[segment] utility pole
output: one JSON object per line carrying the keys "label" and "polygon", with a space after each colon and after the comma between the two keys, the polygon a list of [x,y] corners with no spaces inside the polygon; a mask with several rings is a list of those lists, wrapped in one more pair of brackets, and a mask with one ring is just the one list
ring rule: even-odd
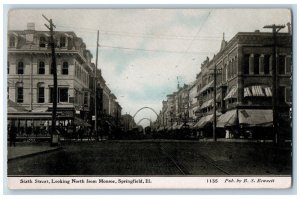
{"label": "utility pole", "polygon": [[94,87],[95,97],[94,109],[95,111],[95,123],[94,128],[96,135],[96,141],[99,141],[99,138],[97,124],[98,120],[97,107],[97,71],[98,59],[98,55],[99,39],[99,29],[97,32],[97,39],[96,52],[96,56],[95,73],[95,77],[94,81],[95,89]]}
{"label": "utility pole", "polygon": [[278,94],[277,90],[278,88],[277,81],[278,83],[277,66],[277,33],[283,28],[285,28],[285,25],[278,25],[272,24],[274,25],[267,25],[262,28],[265,28],[272,29],[273,35],[273,43],[272,62],[272,100],[273,120],[273,125],[274,143],[277,144],[278,144]]}
{"label": "utility pole", "polygon": [[214,89],[214,93],[213,108],[214,108],[213,113],[213,140],[216,141],[217,141],[216,130],[216,125],[217,121],[216,116],[216,74],[217,76],[216,64],[214,64],[214,87],[213,91]]}
{"label": "utility pole", "polygon": [[56,59],[55,48],[55,44],[53,36],[53,27],[56,28],[56,27],[53,23],[52,19],[48,19],[46,16],[42,15],[49,23],[49,27],[47,24],[43,24],[50,30],[50,42],[52,58],[52,65],[50,66],[50,70],[52,70],[53,74],[53,105],[52,116],[51,135],[51,146],[57,145],[58,143],[58,135],[56,131],[56,121],[57,103],[57,76]]}

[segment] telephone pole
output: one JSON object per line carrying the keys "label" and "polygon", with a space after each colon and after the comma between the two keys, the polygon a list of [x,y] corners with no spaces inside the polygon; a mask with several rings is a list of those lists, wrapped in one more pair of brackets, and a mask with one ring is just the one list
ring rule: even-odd
{"label": "telephone pole", "polygon": [[277,81],[278,83],[277,70],[277,33],[283,28],[285,28],[285,25],[278,25],[272,24],[274,25],[267,25],[262,28],[265,28],[272,29],[273,35],[273,43],[272,62],[272,100],[273,120],[273,125],[274,143],[277,144],[278,142],[278,94],[277,90],[278,88]]}
{"label": "telephone pole", "polygon": [[56,27],[53,23],[52,19],[48,19],[46,16],[42,15],[44,19],[48,21],[49,23],[49,27],[47,24],[43,24],[50,30],[50,39],[49,43],[51,47],[52,60],[52,64],[50,67],[51,72],[52,70],[53,76],[53,93],[52,91],[53,97],[53,105],[52,116],[51,135],[51,146],[59,144],[58,143],[58,135],[56,131],[56,121],[57,103],[57,76],[56,59],[55,48],[55,44],[53,36],[53,28],[57,28]]}
{"label": "telephone pole", "polygon": [[95,78],[94,82],[95,86],[94,90],[95,94],[95,101],[94,106],[95,104],[94,108],[95,112],[95,123],[94,128],[96,135],[96,141],[99,141],[98,129],[97,124],[98,120],[97,107],[97,71],[98,59],[98,55],[99,39],[99,29],[97,32],[97,39],[96,56],[95,73]]}

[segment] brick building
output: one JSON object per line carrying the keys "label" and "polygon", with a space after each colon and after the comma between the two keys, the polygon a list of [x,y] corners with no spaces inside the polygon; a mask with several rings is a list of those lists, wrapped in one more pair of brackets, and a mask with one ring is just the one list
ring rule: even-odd
{"label": "brick building", "polygon": [[[228,127],[236,127],[231,129],[236,132],[246,128],[259,127],[272,127],[273,118],[272,111],[272,60],[273,34],[264,32],[254,31],[256,32],[238,32],[228,43],[223,39],[220,51],[214,56],[212,60],[206,59],[201,66],[201,73],[197,76],[198,82],[198,97],[199,105],[198,114],[200,118],[195,127],[202,128],[207,124],[212,122],[213,114],[213,83],[214,75],[212,72],[215,66],[217,70],[216,78],[217,90],[216,96],[218,113],[217,127],[221,128]],[[291,106],[291,66],[292,48],[291,44],[292,36],[288,33],[278,33],[277,42],[277,49],[278,93],[279,100],[278,104],[281,117],[279,122],[284,129],[284,120],[288,123],[289,117],[289,110]]]}

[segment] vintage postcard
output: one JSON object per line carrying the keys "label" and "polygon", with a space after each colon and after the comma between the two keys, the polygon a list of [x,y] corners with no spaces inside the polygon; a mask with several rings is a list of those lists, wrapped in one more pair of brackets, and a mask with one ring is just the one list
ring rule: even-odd
{"label": "vintage postcard", "polygon": [[292,13],[290,9],[218,9],[214,8],[174,9],[11,9],[8,14],[7,41],[7,86],[7,172],[9,189],[221,189],[232,188],[255,189],[287,189],[292,187],[292,116],[293,26]]}

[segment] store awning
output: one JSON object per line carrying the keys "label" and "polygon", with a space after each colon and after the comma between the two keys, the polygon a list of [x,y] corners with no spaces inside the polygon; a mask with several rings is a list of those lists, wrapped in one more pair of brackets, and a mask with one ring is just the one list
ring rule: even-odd
{"label": "store awning", "polygon": [[232,110],[228,111],[225,113],[221,115],[217,118],[217,127],[219,128],[223,128],[227,126],[232,126],[237,125],[237,110],[235,109],[236,110]]}
{"label": "store awning", "polygon": [[8,100],[7,103],[8,109],[8,113],[15,112],[29,112],[28,110],[23,107],[23,106],[11,100]]}
{"label": "store awning", "polygon": [[233,98],[237,98],[237,87],[235,86],[234,85],[225,97],[224,100],[230,99]]}
{"label": "store awning", "polygon": [[270,87],[265,87],[264,89],[267,97],[272,97],[272,92]]}
{"label": "store awning", "polygon": [[272,95],[272,91],[270,87],[266,86],[259,85],[255,85],[253,86],[245,87],[244,90],[244,97],[252,97],[250,96],[258,97],[262,97],[266,96],[267,97],[271,97]]}
{"label": "store awning", "polygon": [[213,103],[213,99],[209,99],[211,100],[206,101],[200,106],[199,110],[203,109],[207,107],[212,106]]}
{"label": "store awning", "polygon": [[212,122],[213,118],[213,114],[212,114],[210,115],[209,115],[202,117],[201,118],[194,126],[194,128],[203,128],[208,122]]}
{"label": "store awning", "polygon": [[83,120],[79,118],[75,117],[74,120],[74,124],[78,126],[91,127],[91,125]]}
{"label": "store awning", "polygon": [[273,114],[272,110],[253,109],[240,109],[242,110],[238,110],[238,114],[239,124],[242,125],[249,127],[261,126],[268,127],[272,126],[273,120]]}
{"label": "store awning", "polygon": [[211,82],[204,86],[198,93],[200,94],[207,90],[207,89],[212,88],[213,88],[213,81],[211,81]]}

